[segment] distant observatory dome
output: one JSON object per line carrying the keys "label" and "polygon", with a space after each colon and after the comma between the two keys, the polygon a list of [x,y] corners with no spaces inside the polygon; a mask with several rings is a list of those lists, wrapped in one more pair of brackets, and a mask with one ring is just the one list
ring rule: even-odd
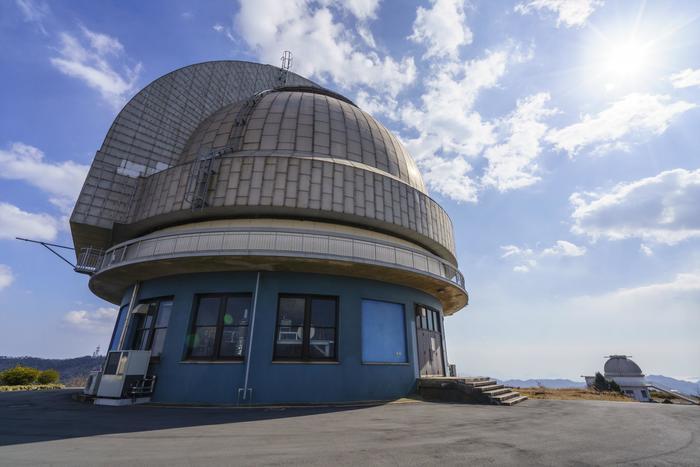
{"label": "distant observatory dome", "polygon": [[622,355],[611,355],[604,366],[604,372],[606,377],[642,377],[644,376],[640,367],[626,356]]}

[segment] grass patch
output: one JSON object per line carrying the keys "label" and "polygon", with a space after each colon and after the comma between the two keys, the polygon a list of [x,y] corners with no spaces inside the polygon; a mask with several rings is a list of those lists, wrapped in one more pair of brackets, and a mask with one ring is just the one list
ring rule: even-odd
{"label": "grass patch", "polygon": [[525,395],[532,399],[570,400],[595,400],[616,401],[633,402],[633,399],[617,392],[599,392],[587,389],[566,388],[562,389],[553,389],[537,387],[535,388],[517,388],[516,390],[523,395]]}
{"label": "grass patch", "polygon": [[65,386],[62,384],[32,384],[28,385],[14,385],[10,386],[6,385],[0,385],[0,392],[25,391],[51,390],[59,389],[63,389]]}

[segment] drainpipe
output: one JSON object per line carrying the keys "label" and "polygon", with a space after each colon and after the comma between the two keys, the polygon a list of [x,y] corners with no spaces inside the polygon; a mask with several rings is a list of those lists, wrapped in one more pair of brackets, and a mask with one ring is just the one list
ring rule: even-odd
{"label": "drainpipe", "polygon": [[[253,303],[251,320],[250,335],[248,341],[248,350],[246,358],[246,366],[243,392],[243,401],[247,400],[248,396],[248,386],[250,366],[252,358],[252,354],[254,330],[256,313],[258,296],[260,279],[261,277],[261,272],[257,273]],[[239,401],[240,399],[240,390],[239,388]]]}
{"label": "drainpipe", "polygon": [[441,332],[442,350],[442,354],[443,372],[445,376],[449,376],[449,363],[447,355],[446,339],[446,335],[444,323],[444,313],[439,311],[440,317]]}

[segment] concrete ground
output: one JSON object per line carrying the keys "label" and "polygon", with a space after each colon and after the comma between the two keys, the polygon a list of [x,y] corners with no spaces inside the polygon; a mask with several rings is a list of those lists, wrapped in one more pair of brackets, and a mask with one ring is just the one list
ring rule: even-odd
{"label": "concrete ground", "polygon": [[0,393],[0,465],[236,465],[308,465],[329,466],[352,465],[604,465],[617,464],[640,465],[700,465],[700,407],[616,402],[531,400],[513,407],[465,405],[413,402],[346,408],[237,409],[233,408],[100,407],[72,401],[69,391]]}

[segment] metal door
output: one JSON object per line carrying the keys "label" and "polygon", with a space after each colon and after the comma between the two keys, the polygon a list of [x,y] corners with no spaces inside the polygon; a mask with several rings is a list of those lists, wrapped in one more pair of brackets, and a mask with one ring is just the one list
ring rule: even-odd
{"label": "metal door", "polygon": [[420,376],[444,376],[445,372],[442,343],[442,322],[440,312],[421,305],[417,305],[415,317],[419,372]]}

